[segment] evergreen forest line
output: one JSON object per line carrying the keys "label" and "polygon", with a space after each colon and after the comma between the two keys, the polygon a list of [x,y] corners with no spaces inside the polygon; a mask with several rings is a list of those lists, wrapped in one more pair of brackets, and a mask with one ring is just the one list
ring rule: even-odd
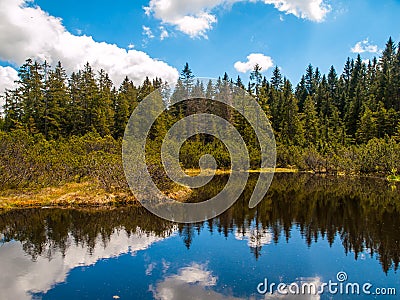
{"label": "evergreen forest line", "polygon": [[[230,78],[226,73],[213,84],[204,85],[200,81],[196,81],[188,63],[184,67],[171,97],[177,97],[183,93],[189,98],[205,97],[209,99],[223,90],[244,89],[255,98],[270,119],[277,143],[277,166],[333,173],[342,172],[350,174],[370,173],[395,174],[400,168],[400,63],[400,47],[390,37],[380,57],[364,62],[359,54],[355,59],[348,58],[341,72],[337,72],[333,66],[326,75],[310,64],[296,86],[281,74],[279,67],[274,68],[270,80],[263,76],[261,68],[256,64],[251,74],[247,85],[240,77]],[[34,183],[44,185],[79,180],[86,177],[95,177],[108,189],[125,187],[120,155],[121,142],[129,117],[138,104],[149,94],[160,87],[168,88],[168,83],[159,78],[151,79],[147,78],[137,87],[129,78],[125,78],[119,87],[115,87],[105,70],[96,71],[87,63],[83,69],[68,76],[60,61],[55,67],[28,59],[18,70],[17,88],[5,91],[3,112],[0,118],[0,175],[7,180],[0,184],[0,188],[16,188]],[[160,165],[158,151],[160,143],[159,136],[163,136],[171,125],[183,117],[199,111],[217,113],[235,125],[243,136],[250,150],[252,168],[259,166],[258,145],[252,129],[236,112],[224,106],[213,105],[209,100],[187,102],[167,109],[157,121],[149,138],[149,163],[158,169]],[[214,155],[220,168],[229,168],[229,155],[220,141],[206,136],[200,136],[187,141],[181,150],[181,161],[184,168],[197,168],[199,156],[209,152]]]}

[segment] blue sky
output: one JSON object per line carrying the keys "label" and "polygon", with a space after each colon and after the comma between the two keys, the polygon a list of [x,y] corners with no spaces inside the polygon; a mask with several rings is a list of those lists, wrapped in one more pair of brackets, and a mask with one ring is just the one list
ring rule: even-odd
{"label": "blue sky", "polygon": [[0,84],[6,87],[15,74],[11,68],[17,68],[28,55],[38,59],[46,59],[54,65],[57,60],[61,60],[69,72],[78,68],[87,60],[97,68],[105,68],[117,85],[126,74],[138,83],[147,75],[151,77],[158,76],[173,80],[187,61],[196,76],[217,77],[225,72],[235,79],[238,75],[246,79],[252,65],[257,61],[264,67],[265,76],[269,77],[273,66],[278,65],[284,73],[295,85],[309,63],[319,67],[324,74],[333,64],[339,74],[347,57],[355,57],[359,51],[364,60],[378,55],[390,35],[396,42],[400,42],[400,1],[348,0],[337,1],[319,0],[192,0],[145,0],[85,1],[71,0],[67,1],[37,0],[32,3],[21,0],[0,0],[0,65]]}

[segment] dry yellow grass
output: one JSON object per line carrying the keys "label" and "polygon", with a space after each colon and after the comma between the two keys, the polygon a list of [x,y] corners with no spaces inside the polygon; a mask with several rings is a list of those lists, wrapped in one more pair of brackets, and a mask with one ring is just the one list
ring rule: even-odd
{"label": "dry yellow grass", "polygon": [[104,190],[100,189],[94,183],[86,182],[81,183],[68,183],[62,186],[56,187],[48,187],[34,190],[30,189],[20,190],[14,190],[4,191],[0,193],[0,208],[27,207],[58,206],[103,206],[119,204],[135,204],[137,202],[131,194],[123,193],[114,194],[105,192]]}

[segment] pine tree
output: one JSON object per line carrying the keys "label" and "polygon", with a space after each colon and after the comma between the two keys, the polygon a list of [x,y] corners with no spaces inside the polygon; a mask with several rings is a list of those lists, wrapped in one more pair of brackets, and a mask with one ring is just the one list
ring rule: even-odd
{"label": "pine tree", "polygon": [[138,91],[138,97],[137,95],[138,102],[140,102],[151,93],[155,90],[155,88],[149,78],[148,79],[147,75],[141,86],[139,86]]}
{"label": "pine tree", "polygon": [[276,131],[279,131],[282,120],[283,98],[281,94],[282,88],[283,83],[282,76],[278,67],[276,66],[273,71],[272,76],[270,82],[271,87],[269,91],[268,100],[268,105],[270,109],[273,129]]}
{"label": "pine tree", "polygon": [[360,120],[360,124],[356,134],[357,138],[358,143],[366,143],[371,139],[376,136],[377,132],[377,121],[370,109],[366,107],[362,116]]}
{"label": "pine tree", "polygon": [[112,91],[113,89],[113,84],[108,75],[102,68],[99,72],[98,77],[99,98],[98,101],[99,105],[97,109],[97,114],[96,119],[97,127],[96,129],[99,134],[103,136],[111,134],[113,126],[114,113],[113,108],[113,104],[114,96]]}
{"label": "pine tree", "polygon": [[280,135],[285,144],[290,145],[303,145],[304,141],[304,132],[299,117],[298,112],[297,99],[294,97],[291,84],[288,79],[284,79],[284,84],[281,96],[283,104],[281,114],[282,112],[282,118],[280,126]]}
{"label": "pine tree", "polygon": [[280,90],[281,90],[283,83],[283,81],[281,73],[278,67],[279,66],[276,66],[273,71],[271,79],[271,83],[272,87],[279,91]]}
{"label": "pine tree", "polygon": [[251,88],[252,92],[258,97],[262,81],[262,73],[261,75],[262,68],[258,65],[260,64],[256,64],[250,74],[250,78]]}
{"label": "pine tree", "polygon": [[185,90],[186,94],[186,98],[190,98],[191,93],[193,85],[193,82],[194,76],[191,69],[190,68],[188,63],[186,63],[183,68],[180,75],[180,79]]}
{"label": "pine tree", "polygon": [[337,74],[335,68],[331,65],[327,78],[328,89],[329,97],[330,97],[332,101],[332,105],[333,105],[340,111],[342,111],[344,107],[343,108],[343,104],[340,100],[339,91],[339,84]]}
{"label": "pine tree", "polygon": [[14,129],[19,129],[24,128],[24,124],[22,122],[23,108],[18,94],[18,90],[6,90],[3,98],[5,103],[3,107],[4,111],[4,118],[3,129],[6,131],[10,131]]}
{"label": "pine tree", "polygon": [[319,138],[319,131],[320,127],[318,115],[316,109],[313,98],[310,96],[308,96],[304,104],[304,112],[303,116],[304,128],[304,132],[306,144],[308,146],[312,145],[316,145]]}
{"label": "pine tree", "polygon": [[394,104],[393,107],[396,111],[400,111],[400,42],[397,47],[397,51],[396,56],[393,63],[393,100]]}
{"label": "pine tree", "polygon": [[305,76],[303,75],[298,85],[296,86],[295,93],[296,98],[299,100],[299,111],[302,112],[304,107],[304,104],[306,100],[309,95],[306,87]]}
{"label": "pine tree", "polygon": [[99,107],[101,110],[99,91],[95,77],[95,75],[89,63],[86,63],[80,77],[79,85],[80,91],[80,95],[83,107],[84,117],[84,125],[81,129],[81,135],[91,131],[101,129],[100,119],[98,119]]}
{"label": "pine tree", "polygon": [[114,107],[114,115],[113,136],[116,138],[122,137],[124,135],[125,129],[129,119],[131,111],[130,110],[131,105],[129,104],[134,100],[131,98],[132,94],[132,90],[134,89],[133,84],[126,76],[123,82],[122,82],[118,92],[118,94],[115,98]]}
{"label": "pine tree", "polygon": [[29,59],[20,67],[18,74],[19,78],[18,85],[19,83],[18,92],[19,102],[21,103],[22,111],[21,122],[26,126],[28,131],[32,134],[44,131],[44,125],[45,105],[43,91],[44,90],[42,69],[41,65]]}
{"label": "pine tree", "polygon": [[54,70],[49,72],[48,78],[46,81],[45,94],[46,104],[45,125],[45,129],[44,133],[46,138],[55,139],[62,135],[67,135],[68,131],[66,109],[67,111],[67,103],[69,97],[66,83],[67,81],[67,75],[60,62],[59,61]]}
{"label": "pine tree", "polygon": [[382,101],[384,104],[386,109],[393,107],[394,103],[395,93],[394,80],[393,76],[395,72],[395,66],[394,68],[395,59],[396,47],[391,37],[390,37],[382,54],[379,64],[378,83],[379,81],[378,90],[378,101]]}
{"label": "pine tree", "polygon": [[70,77],[69,82],[68,88],[69,92],[69,100],[67,104],[67,111],[66,115],[67,121],[67,128],[66,132],[67,132],[71,135],[82,135],[83,133],[82,129],[85,125],[85,108],[83,100],[81,96],[81,71],[77,72],[77,73],[73,72]]}
{"label": "pine tree", "polygon": [[359,54],[355,63],[352,69],[351,77],[349,83],[348,93],[347,98],[347,112],[346,119],[347,131],[350,136],[354,137],[357,130],[357,126],[360,116],[363,104],[366,97],[366,77],[365,79],[366,71],[366,67],[362,60]]}
{"label": "pine tree", "polygon": [[305,86],[307,91],[307,95],[313,96],[316,91],[315,76],[314,69],[313,71],[313,67],[310,63],[306,70],[305,79]]}

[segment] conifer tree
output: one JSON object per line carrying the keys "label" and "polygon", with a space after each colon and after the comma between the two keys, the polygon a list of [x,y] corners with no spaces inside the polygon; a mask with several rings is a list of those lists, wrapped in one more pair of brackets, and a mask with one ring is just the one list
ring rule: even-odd
{"label": "conifer tree", "polygon": [[48,79],[46,81],[45,95],[46,103],[45,126],[44,134],[46,138],[54,139],[59,137],[61,135],[66,135],[68,131],[67,124],[67,117],[66,113],[68,100],[68,91],[66,83],[67,81],[67,75],[60,62],[59,61],[54,70],[49,71]]}

